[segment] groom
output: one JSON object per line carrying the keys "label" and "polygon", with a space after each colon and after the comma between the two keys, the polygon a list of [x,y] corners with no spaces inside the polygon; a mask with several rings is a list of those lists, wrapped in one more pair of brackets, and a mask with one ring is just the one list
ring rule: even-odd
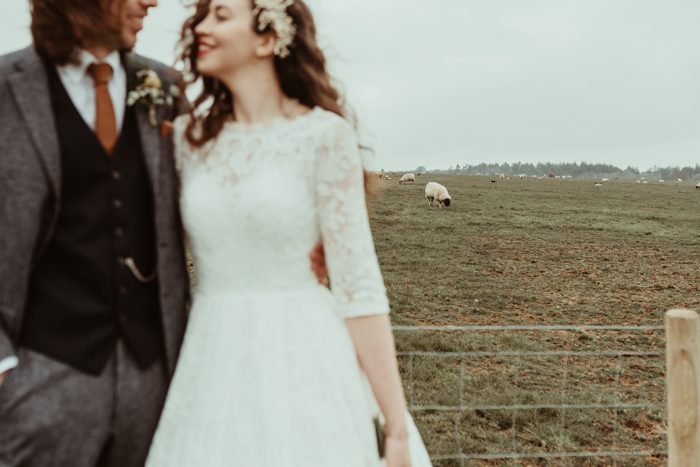
{"label": "groom", "polygon": [[[0,347],[0,466],[142,466],[160,413],[186,325],[187,275],[184,261],[171,142],[161,134],[161,126],[179,113],[176,96],[177,75],[165,66],[129,52],[149,10],[158,0],[32,0],[33,47],[0,57]],[[151,86],[168,101],[160,104],[144,99],[127,106],[127,91]]]}

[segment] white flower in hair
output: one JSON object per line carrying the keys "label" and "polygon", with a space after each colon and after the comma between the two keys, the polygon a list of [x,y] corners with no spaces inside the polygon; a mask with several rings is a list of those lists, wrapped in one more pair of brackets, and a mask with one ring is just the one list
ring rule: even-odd
{"label": "white flower in hair", "polygon": [[289,48],[293,42],[296,32],[296,28],[291,17],[286,13],[286,8],[294,3],[294,0],[254,0],[255,7],[252,13],[258,17],[258,30],[263,32],[269,25],[277,36],[277,40],[275,44],[274,54],[282,58],[287,57],[290,53]]}

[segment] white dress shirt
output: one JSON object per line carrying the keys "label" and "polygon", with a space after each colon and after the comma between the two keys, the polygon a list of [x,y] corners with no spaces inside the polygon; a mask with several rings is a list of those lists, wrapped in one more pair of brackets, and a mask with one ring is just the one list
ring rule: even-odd
{"label": "white dress shirt", "polygon": [[[96,99],[93,79],[87,72],[89,66],[94,63],[101,62],[109,64],[113,71],[108,87],[114,109],[118,133],[121,129],[126,108],[127,80],[126,71],[123,66],[118,51],[114,51],[100,61],[87,51],[81,50],[79,56],[79,63],[62,66],[57,66],[58,75],[72,102],[87,125],[94,131],[96,116]],[[18,359],[14,355],[0,360],[0,375],[18,366]]]}
{"label": "white dress shirt", "polygon": [[0,374],[2,374],[16,367],[18,363],[18,359],[14,356],[10,356],[0,360]]}

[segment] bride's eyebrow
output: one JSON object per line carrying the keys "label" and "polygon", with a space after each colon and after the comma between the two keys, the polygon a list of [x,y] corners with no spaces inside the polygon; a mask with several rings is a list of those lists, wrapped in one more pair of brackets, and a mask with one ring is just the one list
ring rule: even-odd
{"label": "bride's eyebrow", "polygon": [[214,5],[212,9],[216,12],[218,13],[222,11],[229,11],[231,10],[227,7],[220,5]]}
{"label": "bride's eyebrow", "polygon": [[216,2],[211,2],[209,10],[218,13],[224,12],[231,13],[231,9],[228,7],[224,5],[222,5]]}

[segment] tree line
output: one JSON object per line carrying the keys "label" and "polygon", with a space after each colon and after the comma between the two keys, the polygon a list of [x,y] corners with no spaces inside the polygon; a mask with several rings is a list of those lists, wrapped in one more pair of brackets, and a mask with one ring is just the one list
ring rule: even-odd
{"label": "tree line", "polygon": [[[537,163],[521,162],[500,164],[496,163],[482,163],[476,164],[468,164],[451,166],[445,170],[434,170],[430,172],[443,173],[457,173],[473,175],[498,175],[515,176],[523,174],[530,176],[571,176],[577,178],[596,178],[600,177],[630,179],[646,178],[694,180],[700,178],[700,165],[680,167],[653,167],[645,171],[641,171],[635,167],[628,166],[625,170],[610,164],[600,163],[573,162],[559,163]],[[416,169],[418,173],[426,172],[425,166],[421,166]]]}

